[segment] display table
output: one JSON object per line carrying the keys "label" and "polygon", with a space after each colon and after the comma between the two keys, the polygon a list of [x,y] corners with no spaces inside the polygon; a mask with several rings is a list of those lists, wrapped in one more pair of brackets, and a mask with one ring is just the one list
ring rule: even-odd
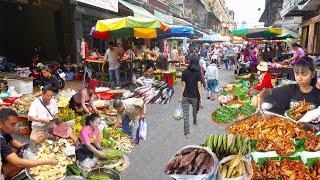
{"label": "display table", "polygon": [[286,73],[287,75],[287,79],[291,80],[295,80],[294,71],[292,67],[279,67],[281,68],[273,67],[269,67],[268,70],[271,74],[275,75],[276,74],[281,74],[283,77]]}

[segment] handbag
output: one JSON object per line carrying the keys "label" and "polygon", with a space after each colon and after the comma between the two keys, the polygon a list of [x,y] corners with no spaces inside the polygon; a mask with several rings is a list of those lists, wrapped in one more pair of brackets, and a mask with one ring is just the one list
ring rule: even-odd
{"label": "handbag", "polygon": [[65,123],[61,124],[59,123],[59,119],[55,118],[55,116],[53,116],[49,109],[46,107],[41,99],[39,99],[39,100],[43,106],[44,107],[45,107],[47,111],[48,111],[50,115],[53,119],[53,121],[55,124],[52,129],[50,128],[48,129],[49,133],[51,133],[57,136],[64,138],[68,138],[70,135],[71,131],[71,127],[67,124]]}

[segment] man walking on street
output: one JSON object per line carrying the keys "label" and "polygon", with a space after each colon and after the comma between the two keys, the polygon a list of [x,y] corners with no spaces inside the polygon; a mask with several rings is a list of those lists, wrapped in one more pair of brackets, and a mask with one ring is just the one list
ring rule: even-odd
{"label": "man walking on street", "polygon": [[[112,42],[109,43],[109,47],[107,50],[105,54],[105,59],[108,63],[109,65],[109,74],[112,88],[114,88],[120,85],[120,77],[119,73],[120,63],[118,57],[120,53],[120,48],[116,47],[113,47],[116,45]],[[104,68],[104,63],[103,66]]]}

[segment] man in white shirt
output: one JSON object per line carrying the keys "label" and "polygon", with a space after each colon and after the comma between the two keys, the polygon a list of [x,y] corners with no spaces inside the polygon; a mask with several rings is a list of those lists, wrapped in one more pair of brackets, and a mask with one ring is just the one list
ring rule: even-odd
{"label": "man in white shirt", "polygon": [[28,115],[30,120],[32,121],[32,131],[30,136],[30,140],[35,144],[38,144],[44,142],[49,136],[49,132],[53,127],[53,121],[55,117],[58,112],[58,106],[57,102],[53,99],[51,98],[55,95],[51,86],[45,86],[42,90],[42,95],[41,97],[34,100],[30,106]]}
{"label": "man in white shirt", "polygon": [[[105,59],[109,64],[109,74],[112,88],[116,87],[120,85],[120,77],[119,73],[120,63],[118,57],[120,53],[120,48],[116,47],[114,47],[114,43],[110,42],[109,44],[109,48],[107,50],[105,54]],[[103,66],[104,68],[104,63]]]}

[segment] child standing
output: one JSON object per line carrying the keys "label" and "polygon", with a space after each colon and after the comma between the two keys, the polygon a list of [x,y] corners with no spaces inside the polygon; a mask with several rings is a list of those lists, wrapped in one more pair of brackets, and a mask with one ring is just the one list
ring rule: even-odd
{"label": "child standing", "polygon": [[219,92],[218,81],[218,77],[219,79],[217,64],[218,66],[218,61],[216,60],[212,60],[210,65],[207,68],[207,70],[205,76],[208,82],[207,81],[208,93],[208,99],[215,100],[215,94]]}

